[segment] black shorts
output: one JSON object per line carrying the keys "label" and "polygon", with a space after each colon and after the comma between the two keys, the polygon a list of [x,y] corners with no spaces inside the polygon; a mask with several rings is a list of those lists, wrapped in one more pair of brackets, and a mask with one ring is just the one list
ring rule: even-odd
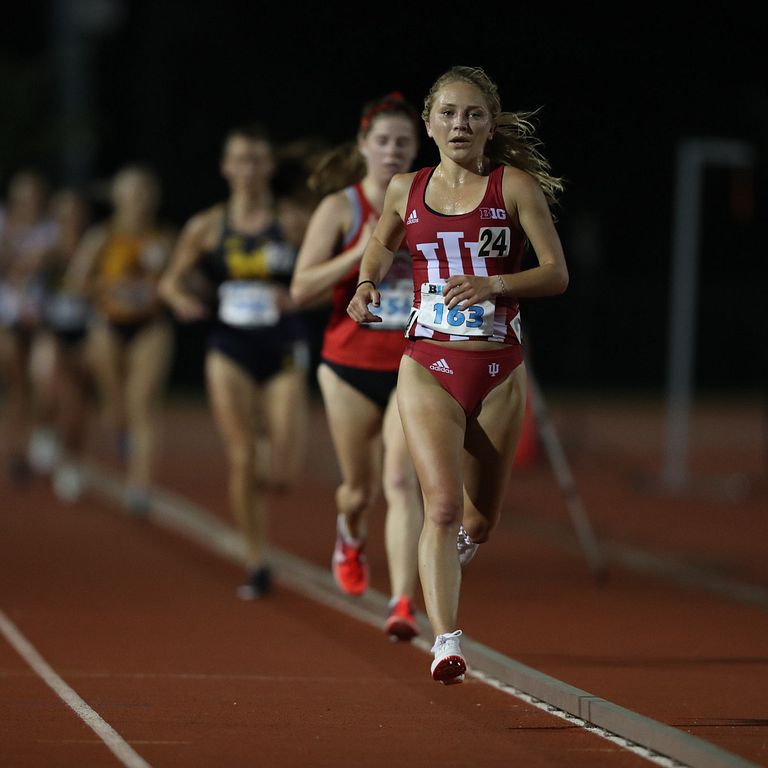
{"label": "black shorts", "polygon": [[281,321],[278,325],[270,328],[246,329],[237,328],[217,322],[208,336],[207,349],[220,352],[245,371],[259,386],[280,373],[296,370],[306,370],[308,366],[307,357],[307,346],[301,336],[291,324],[285,324]]}
{"label": "black shorts", "polygon": [[56,329],[50,329],[52,334],[60,345],[67,348],[73,348],[84,342],[88,334],[88,328],[79,328],[77,329],[62,330]]}
{"label": "black shorts", "polygon": [[358,368],[337,364],[324,359],[321,361],[330,368],[340,378],[378,406],[382,411],[386,409],[391,395],[397,384],[398,371],[381,371]]}
{"label": "black shorts", "polygon": [[127,345],[131,344],[142,331],[154,324],[165,321],[165,316],[161,315],[144,319],[126,322],[120,322],[108,319],[106,320],[106,324],[109,329],[123,344]]}

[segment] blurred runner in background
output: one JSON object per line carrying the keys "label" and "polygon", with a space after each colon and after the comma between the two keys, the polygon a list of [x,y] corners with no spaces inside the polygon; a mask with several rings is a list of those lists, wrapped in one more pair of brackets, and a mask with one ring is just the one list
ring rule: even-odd
{"label": "blurred runner in background", "polygon": [[[265,485],[271,488],[289,488],[296,479],[306,439],[307,387],[307,349],[301,320],[287,291],[296,258],[295,248],[287,241],[278,222],[270,183],[276,166],[271,143],[264,129],[255,125],[234,128],[226,137],[220,169],[230,188],[229,199],[193,216],[183,229],[171,265],[162,282],[162,295],[181,321],[196,321],[212,315],[206,359],[207,384],[214,415],[225,444],[229,467],[229,496],[232,513],[246,543],[247,579],[237,592],[244,599],[258,598],[270,592],[272,581],[267,548],[268,534],[264,495]],[[264,421],[270,451],[269,469],[257,475],[257,443],[260,419]],[[198,288],[200,274],[204,274],[213,290],[208,298]]]}
{"label": "blurred runner in background", "polygon": [[300,254],[291,289],[292,296],[302,305],[332,291],[333,306],[324,339],[318,377],[342,477],[336,496],[338,510],[336,542],[331,565],[337,585],[347,594],[360,595],[368,588],[369,576],[365,552],[368,516],[381,483],[387,503],[386,540],[392,596],[385,628],[389,636],[407,641],[417,633],[412,601],[416,580],[418,539],[422,517],[421,500],[413,466],[407,450],[395,396],[398,368],[405,344],[403,333],[411,306],[410,257],[396,258],[384,282],[379,325],[363,327],[350,319],[345,310],[359,283],[359,261],[381,210],[387,185],[394,174],[409,170],[417,152],[418,113],[398,94],[390,94],[364,106],[356,141],[333,151],[319,166],[310,182],[325,195],[311,220]]}
{"label": "blurred runner in background", "polygon": [[126,462],[125,506],[134,515],[141,516],[149,512],[152,474],[157,445],[157,412],[169,371],[173,346],[173,330],[171,320],[158,294],[158,283],[167,264],[176,234],[159,221],[160,183],[154,171],[145,166],[129,165],[117,172],[111,184],[112,212],[110,218],[88,230],[75,257],[67,279],[68,289],[78,296],[92,298],[94,313],[89,340],[94,370],[105,416],[119,454]]}

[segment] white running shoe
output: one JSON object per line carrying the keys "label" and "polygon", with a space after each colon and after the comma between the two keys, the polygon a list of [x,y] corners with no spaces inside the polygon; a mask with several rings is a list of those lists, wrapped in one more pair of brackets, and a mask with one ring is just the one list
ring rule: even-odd
{"label": "white running shoe", "polygon": [[438,635],[431,650],[434,655],[434,660],[431,665],[431,673],[434,680],[441,682],[445,685],[457,684],[463,682],[467,666],[461,651],[459,640],[462,634],[461,629],[453,632]]}
{"label": "white running shoe", "polygon": [[64,502],[73,503],[79,499],[83,490],[83,480],[82,475],[77,466],[70,464],[62,464],[56,468],[53,478],[53,490],[58,499]]}
{"label": "white running shoe", "polygon": [[472,541],[462,523],[459,528],[457,536],[457,550],[461,567],[466,566],[473,558],[477,551],[479,544]]}
{"label": "white running shoe", "polygon": [[40,474],[47,474],[53,471],[58,457],[58,442],[55,435],[51,430],[45,429],[36,429],[32,434],[29,441],[27,456],[30,465],[34,471]]}

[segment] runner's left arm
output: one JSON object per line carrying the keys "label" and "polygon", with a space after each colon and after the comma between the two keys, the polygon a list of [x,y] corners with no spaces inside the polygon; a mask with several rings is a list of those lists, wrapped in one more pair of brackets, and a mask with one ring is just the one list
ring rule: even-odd
{"label": "runner's left arm", "polygon": [[401,245],[405,232],[404,211],[412,179],[414,174],[397,174],[392,178],[386,193],[382,214],[365,250],[361,263],[357,290],[347,309],[349,316],[357,322],[368,323],[382,322],[381,318],[370,312],[368,304],[379,306],[380,298],[378,287],[391,268],[395,252]]}

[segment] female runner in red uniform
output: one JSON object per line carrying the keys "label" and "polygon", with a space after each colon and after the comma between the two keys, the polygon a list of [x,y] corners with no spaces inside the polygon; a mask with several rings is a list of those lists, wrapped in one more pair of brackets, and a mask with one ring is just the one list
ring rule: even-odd
{"label": "female runner in red uniform", "polygon": [[[447,684],[461,682],[467,666],[460,649],[457,616],[461,577],[460,553],[467,559],[478,543],[486,541],[498,518],[523,417],[525,398],[525,374],[522,358],[518,298],[561,294],[568,285],[568,270],[549,207],[563,187],[539,152],[526,115],[502,112],[496,86],[481,69],[456,66],[438,78],[426,98],[422,118],[440,153],[440,164],[411,174],[395,176],[388,189],[382,215],[363,257],[358,288],[347,310],[353,319],[364,324],[380,322],[367,306],[381,302],[378,286],[404,236],[413,260],[414,306],[406,334],[410,338],[399,371],[398,400],[408,443],[425,499],[425,518],[419,546],[419,572],[429,619],[436,636],[431,672],[434,679]],[[527,240],[538,258],[538,266],[520,272],[520,256]]]}
{"label": "female runner in red uniform", "polygon": [[308,303],[333,289],[333,308],[325,334],[318,378],[343,479],[336,493],[338,512],[336,545],[331,566],[338,586],[348,594],[361,595],[368,586],[368,569],[364,553],[368,513],[375,499],[380,474],[387,505],[385,532],[392,595],[385,630],[394,639],[408,640],[416,634],[412,602],[417,570],[417,542],[422,519],[421,503],[413,465],[408,454],[394,392],[405,341],[402,333],[411,307],[412,281],[408,253],[395,257],[381,289],[380,325],[363,327],[351,320],[345,311],[359,281],[359,263],[382,206],[387,185],[394,174],[409,170],[417,150],[417,113],[397,93],[367,104],[363,112],[356,145],[335,150],[315,172],[313,183],[329,194],[321,201],[311,221],[301,249],[290,292],[297,302]]}

